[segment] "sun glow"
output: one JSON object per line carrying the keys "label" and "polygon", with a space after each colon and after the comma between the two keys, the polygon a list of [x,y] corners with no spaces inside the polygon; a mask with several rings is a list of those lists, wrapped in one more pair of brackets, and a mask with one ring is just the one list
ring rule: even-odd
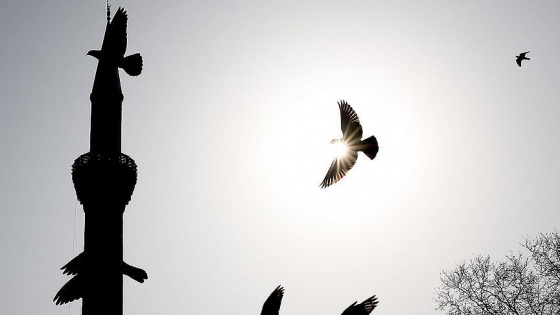
{"label": "sun glow", "polygon": [[347,151],[347,146],[344,142],[340,141],[336,141],[338,142],[332,142],[329,147],[331,156],[334,158],[341,158]]}

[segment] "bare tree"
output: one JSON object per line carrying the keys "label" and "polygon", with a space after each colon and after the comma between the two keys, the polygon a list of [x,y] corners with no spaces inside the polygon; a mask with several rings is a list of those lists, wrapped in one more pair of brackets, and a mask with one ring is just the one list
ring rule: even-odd
{"label": "bare tree", "polygon": [[531,254],[525,258],[521,253],[507,256],[505,262],[492,262],[489,256],[478,256],[468,261],[464,261],[458,264],[455,269],[442,272],[441,277],[442,285],[436,292],[437,309],[445,311],[449,315],[523,315],[527,314],[542,315],[553,315],[560,314],[560,237],[556,232],[551,234],[541,234],[534,240],[526,239],[524,246]]}
{"label": "bare tree", "polygon": [[548,234],[540,234],[533,240],[526,239],[523,246],[530,251],[540,274],[549,278],[556,286],[560,286],[560,236],[556,230],[555,232]]}

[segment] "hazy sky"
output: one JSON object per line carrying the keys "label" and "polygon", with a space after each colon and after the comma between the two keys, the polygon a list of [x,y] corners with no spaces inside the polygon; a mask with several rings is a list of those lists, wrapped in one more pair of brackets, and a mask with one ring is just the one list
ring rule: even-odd
{"label": "hazy sky", "polygon": [[[374,314],[440,314],[433,299],[441,271],[477,254],[488,254],[497,260],[520,248],[523,237],[558,229],[560,192],[560,84],[559,1],[373,1],[293,1],[201,1],[113,1],[113,12],[121,5],[128,10],[128,53],[141,52],[144,58],[144,72],[136,79],[120,73],[124,93],[122,151],[135,159],[139,167],[138,184],[124,217],[124,260],[147,270],[150,279],[141,285],[125,277],[124,314],[259,315],[263,302],[278,284],[286,286],[281,315],[340,314],[349,304],[376,294],[380,302]],[[73,160],[89,150],[90,108],[89,96],[97,63],[86,51],[100,48],[105,26],[105,1],[6,1],[0,2],[0,175],[0,314],[81,314],[81,300],[61,307],[51,302],[57,290],[70,279],[58,269],[83,250],[84,213],[75,195],[70,173]],[[319,186],[329,166],[328,142],[341,136],[337,100],[346,99],[359,115],[366,136],[375,135],[382,148],[373,162],[360,154],[356,165],[342,181],[322,191]],[[531,60],[518,67],[514,56],[528,49]]]}

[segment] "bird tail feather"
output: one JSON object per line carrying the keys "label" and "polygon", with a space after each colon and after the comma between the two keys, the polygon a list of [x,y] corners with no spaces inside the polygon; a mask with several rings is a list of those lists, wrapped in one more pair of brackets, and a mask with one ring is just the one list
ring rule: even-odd
{"label": "bird tail feather", "polygon": [[138,76],[142,71],[143,63],[141,55],[138,53],[124,57],[120,65],[121,68],[128,74],[132,76]]}
{"label": "bird tail feather", "polygon": [[137,281],[138,282],[143,283],[148,277],[147,273],[142,269],[129,265],[123,262],[123,274],[124,274]]}
{"label": "bird tail feather", "polygon": [[367,156],[372,160],[375,158],[379,150],[379,148],[377,140],[375,137],[376,136],[372,136],[368,138],[363,140],[361,144],[362,146],[362,150],[366,156]]}

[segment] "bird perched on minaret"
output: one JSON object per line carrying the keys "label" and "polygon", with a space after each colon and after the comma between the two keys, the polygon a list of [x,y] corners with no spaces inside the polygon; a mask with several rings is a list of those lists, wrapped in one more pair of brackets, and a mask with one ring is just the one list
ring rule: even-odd
{"label": "bird perched on minaret", "polygon": [[521,66],[522,59],[523,60],[530,60],[530,58],[526,57],[526,54],[530,52],[531,51],[527,51],[527,52],[520,53],[517,57],[516,55],[516,62],[519,66],[520,68]]}
{"label": "bird perched on minaret", "polygon": [[110,21],[110,7],[108,3],[107,8],[107,26],[101,50],[90,50],[87,54],[96,58],[100,61],[107,62],[112,65],[122,68],[126,73],[132,76],[136,76],[141,73],[143,64],[141,55],[138,53],[133,54],[125,57],[127,42],[127,21],[128,17],[126,12],[123,7],[119,7],[112,21]]}
{"label": "bird perched on minaret", "polygon": [[280,284],[270,295],[267,299],[263,305],[262,312],[261,310],[261,315],[279,315],[279,311],[284,292],[284,289]]}
{"label": "bird perched on minaret", "polygon": [[[94,274],[93,269],[97,267],[91,263],[91,260],[84,251],[77,256],[61,268],[64,274],[75,276],[69,281],[58,291],[53,300],[58,305],[68,303],[83,297],[84,293]],[[147,273],[142,269],[130,265],[123,261],[120,261],[114,271],[128,276],[139,283],[143,283],[148,277]]]}
{"label": "bird perched on minaret", "polygon": [[357,301],[350,305],[342,314],[343,315],[367,315],[371,313],[373,309],[377,306],[378,302],[376,297],[375,295],[365,300],[361,303],[357,305]]}
{"label": "bird perched on minaret", "polygon": [[354,165],[357,159],[358,151],[361,151],[372,160],[376,157],[379,149],[377,140],[374,135],[361,141],[363,131],[358,116],[352,108],[346,101],[343,100],[338,102],[341,119],[341,127],[343,135],[343,139],[333,139],[330,144],[343,144],[345,147],[343,153],[334,159],[325,177],[320,186],[321,188],[325,188],[341,180]]}

